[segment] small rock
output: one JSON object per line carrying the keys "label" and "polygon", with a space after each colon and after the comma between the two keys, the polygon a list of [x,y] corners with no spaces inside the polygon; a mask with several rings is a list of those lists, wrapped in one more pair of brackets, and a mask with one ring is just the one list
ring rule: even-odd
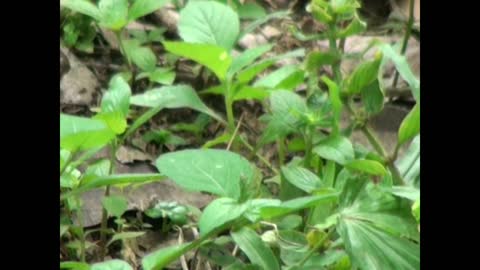
{"label": "small rock", "polygon": [[268,41],[260,34],[255,35],[253,34],[247,34],[239,41],[239,45],[243,48],[245,49],[249,49],[262,45],[267,44]]}
{"label": "small rock", "polygon": [[261,31],[264,36],[269,40],[273,38],[281,35],[281,32],[276,28],[268,25],[261,30]]}
{"label": "small rock", "polygon": [[60,48],[67,60],[71,68],[60,78],[60,104],[77,105],[90,105],[93,103],[95,94],[100,87],[98,80],[94,74],[79,60],[67,49],[61,46]]}

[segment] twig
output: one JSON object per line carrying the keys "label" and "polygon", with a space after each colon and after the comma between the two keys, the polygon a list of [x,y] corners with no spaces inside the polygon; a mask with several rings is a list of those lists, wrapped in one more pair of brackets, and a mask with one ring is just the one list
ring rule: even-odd
{"label": "twig", "polygon": [[[183,232],[182,228],[178,226],[175,226],[179,231],[178,243],[179,245],[183,244],[184,241]],[[180,261],[182,269],[183,270],[189,270],[186,260],[185,255],[183,255],[180,257]]]}
{"label": "twig", "polygon": [[244,115],[243,112],[238,122],[233,134],[232,135],[227,146],[226,150],[228,151],[230,148],[238,132],[239,128],[241,125],[243,118]]}

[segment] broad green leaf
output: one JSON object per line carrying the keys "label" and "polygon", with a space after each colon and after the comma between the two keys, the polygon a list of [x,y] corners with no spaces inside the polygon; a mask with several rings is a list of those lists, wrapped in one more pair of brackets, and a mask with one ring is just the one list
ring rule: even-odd
{"label": "broad green leaf", "polygon": [[100,177],[108,176],[110,172],[110,168],[111,162],[107,159],[103,159],[93,164],[90,164],[83,175],[81,180],[83,184],[87,183],[92,180],[97,178]]}
{"label": "broad green leaf", "polygon": [[372,160],[360,159],[356,159],[358,160],[353,160],[346,163],[345,167],[351,170],[359,171],[365,173],[373,175],[384,176],[387,172],[383,165],[377,161]]}
{"label": "broad green leaf", "polygon": [[338,194],[337,192],[325,192],[325,194],[313,196],[303,197],[296,199],[291,200],[284,202],[277,206],[267,206],[260,209],[261,216],[265,219],[271,219],[273,218],[287,215],[302,209],[317,206],[337,200]]}
{"label": "broad green leaf", "polygon": [[344,165],[348,162],[354,159],[354,151],[352,143],[346,138],[342,136],[336,135],[338,136],[332,136],[325,139],[320,142],[318,146],[314,147],[313,152],[320,156],[320,157],[328,160],[332,160],[340,164],[340,165]]}
{"label": "broad green leaf", "polygon": [[144,71],[151,72],[153,72],[155,68],[157,60],[155,55],[151,49],[147,47],[135,47],[130,53],[131,58],[133,63],[134,63]]}
{"label": "broad green leaf", "polygon": [[235,74],[252,63],[259,57],[265,53],[269,51],[270,51],[273,46],[274,45],[269,44],[265,44],[267,45],[264,45],[248,49],[238,56],[234,58],[228,71],[229,76],[233,77]]}
{"label": "broad green leaf", "polygon": [[143,257],[142,262],[142,266],[144,270],[161,270],[168,265],[174,260],[182,255],[189,247],[191,243],[185,243],[179,245],[171,246],[158,250]]}
{"label": "broad green leaf", "polygon": [[132,238],[136,238],[145,234],[145,232],[137,232],[131,231],[133,232],[128,232],[116,233],[112,238],[107,244],[107,246],[109,246],[114,242],[120,240],[128,239]]}
{"label": "broad green leaf", "polygon": [[105,145],[115,138],[115,133],[103,121],[81,117],[64,114],[60,114],[60,144],[61,148],[68,150],[72,152],[80,150],[86,150],[91,148],[100,147]]}
{"label": "broad green leaf", "polygon": [[385,190],[389,192],[390,192],[394,195],[400,197],[405,198],[409,200],[414,201],[418,200],[420,197],[420,190],[416,188],[409,186],[395,186]]}
{"label": "broad green leaf", "polygon": [[175,72],[168,68],[156,68],[156,69],[149,73],[148,76],[149,80],[160,84],[168,85],[172,85],[174,81],[176,76]]}
{"label": "broad green leaf", "polygon": [[394,64],[401,77],[407,82],[417,103],[421,102],[420,101],[420,80],[416,78],[410,67],[406,57],[398,53],[391,45],[387,44],[380,44],[379,46],[381,50],[385,57],[393,61]]}
{"label": "broad green leaf", "polygon": [[308,109],[302,97],[290,91],[282,90],[272,91],[270,97],[271,115],[269,115],[270,118],[259,143],[261,145],[268,143],[287,135],[290,133],[298,131],[298,128],[302,121],[302,117],[308,110]]}
{"label": "broad green leaf", "polygon": [[102,200],[102,204],[103,206],[111,216],[116,216],[114,217],[120,218],[127,209],[128,203],[125,197],[121,196],[107,196],[109,197],[104,197]]}
{"label": "broad green leaf", "polygon": [[221,47],[215,45],[207,44],[200,44],[180,42],[163,42],[165,49],[169,52],[192,60],[198,63],[203,65],[211,70],[222,81],[224,81],[228,70],[232,62],[232,59],[227,50]]}
{"label": "broad green leaf", "polygon": [[128,22],[128,0],[100,0],[98,4],[98,8],[100,13],[100,25],[104,27],[108,28],[114,31],[118,31],[122,29]]}
{"label": "broad green leaf", "polygon": [[236,91],[233,99],[234,101],[241,100],[263,100],[269,96],[270,95],[270,91],[266,89],[257,87],[253,87],[246,85],[245,86],[241,86],[240,85],[239,90]]}
{"label": "broad green leaf", "polygon": [[292,65],[288,65],[276,70],[268,75],[255,82],[253,86],[258,87],[275,88],[288,90],[292,90],[304,81],[304,72],[296,66]]}
{"label": "broad green leaf", "polygon": [[280,257],[283,263],[288,266],[292,266],[300,262],[305,256],[309,251],[308,242],[304,234],[298,231],[290,230],[284,230],[278,232],[278,239],[279,239],[278,243],[280,251]]}
{"label": "broad green leaf", "polygon": [[350,256],[354,263],[362,269],[400,269],[420,269],[420,250],[419,246],[403,238],[389,234],[383,230],[376,227],[369,222],[357,219],[344,218],[339,222],[338,231],[344,241],[347,252]]}
{"label": "broad green leaf", "polygon": [[168,0],[135,0],[129,10],[128,15],[128,19],[129,21],[133,21],[139,18],[149,14],[159,9],[167,3],[170,1]]}
{"label": "broad green leaf", "polygon": [[417,103],[414,107],[401,123],[398,133],[398,144],[399,146],[412,139],[420,132],[420,107]]}
{"label": "broad green leaf", "polygon": [[238,9],[238,13],[240,18],[245,19],[259,19],[264,17],[267,15],[265,10],[263,7],[256,3],[246,3],[244,4],[239,6]]}
{"label": "broad green leaf", "polygon": [[376,57],[374,60],[361,63],[353,72],[347,79],[347,93],[352,94],[356,94],[360,93],[366,87],[372,84],[377,79],[382,58],[380,54],[380,57]]}
{"label": "broad green leaf", "polygon": [[328,65],[332,65],[336,62],[341,60],[341,56],[337,53],[329,52],[324,52],[314,51],[310,53],[309,53],[306,59],[306,63],[305,63],[307,71],[312,71],[316,72],[317,70],[323,66]]}
{"label": "broad green leaf", "polygon": [[91,17],[98,21],[99,21],[101,17],[99,9],[94,4],[87,0],[61,0],[60,3],[61,6],[65,7],[74,11]]}
{"label": "broad green leaf", "polygon": [[65,261],[67,262],[60,262],[60,269],[64,269],[81,270],[91,270],[90,265],[86,263],[69,261]]}
{"label": "broad green leaf", "polygon": [[302,225],[303,221],[303,220],[302,216],[298,215],[288,215],[280,220],[280,221],[276,223],[279,230],[292,230],[297,228]]}
{"label": "broad green leaf", "polygon": [[322,182],[319,177],[307,169],[299,166],[283,166],[281,169],[282,173],[286,180],[295,186],[308,193],[311,193],[319,188],[323,187]]}
{"label": "broad green leaf", "polygon": [[419,187],[420,181],[420,135],[417,135],[412,141],[404,157],[396,162],[396,164],[402,176],[407,183],[413,186]]}
{"label": "broad green leaf", "polygon": [[268,270],[280,270],[279,264],[273,252],[272,251],[253,230],[247,227],[244,227],[239,230],[231,233],[231,235],[235,242],[239,247],[247,256],[252,263],[261,267],[261,269]]}
{"label": "broad green leaf", "polygon": [[163,180],[167,178],[160,174],[118,174],[120,175],[115,175],[101,176],[97,178],[91,180],[86,183],[82,183],[80,187],[72,191],[61,196],[61,200],[65,199],[77,194],[80,194],[89,190],[110,185],[115,185],[122,186],[132,184],[137,184]]}
{"label": "broad green leaf", "polygon": [[131,266],[126,262],[121,260],[115,259],[111,260],[98,263],[92,264],[90,270],[133,270],[132,266]]}
{"label": "broad green leaf", "polygon": [[217,45],[229,51],[233,48],[240,31],[240,22],[237,13],[230,8],[229,6],[212,1],[190,1],[180,13],[180,18],[178,26],[179,36],[186,42],[193,43]]}
{"label": "broad green leaf", "polygon": [[338,15],[344,15],[353,14],[356,10],[358,8],[361,6],[359,2],[354,0],[333,0],[331,1],[330,2],[330,6],[333,12],[334,13]]}
{"label": "broad green leaf", "polygon": [[132,96],[130,100],[131,104],[138,106],[151,107],[159,107],[172,109],[181,108],[190,108],[206,114],[222,122],[224,121],[223,119],[205,105],[198,96],[194,89],[187,85],[177,85],[173,86],[166,86],[149,90],[148,90],[142,94]]}
{"label": "broad green leaf", "polygon": [[419,241],[419,233],[417,229],[417,225],[411,213],[410,204],[406,201],[396,197],[387,192],[381,187],[371,182],[371,180],[365,177],[355,177],[348,179],[340,198],[340,205],[342,208],[340,212],[340,221],[348,222],[352,221],[364,222],[384,231],[384,232],[396,237],[403,237]]}
{"label": "broad green leaf", "polygon": [[126,81],[120,76],[116,74],[111,80],[109,84],[109,89],[104,95],[102,99],[101,106],[101,113],[96,118],[104,120],[107,124],[116,134],[120,134],[124,132],[127,126],[126,119],[129,110],[130,102],[131,91],[130,87]]}
{"label": "broad green leaf", "polygon": [[277,199],[252,199],[254,200],[250,200],[245,203],[247,208],[246,213],[245,211],[244,217],[251,221],[253,223],[259,222],[261,219],[261,209],[268,206],[279,206],[281,203],[281,201]]}
{"label": "broad green leaf", "polygon": [[233,199],[229,198],[219,198],[210,203],[205,209],[199,221],[198,225],[200,230],[200,234],[204,235],[209,233],[216,229],[220,228],[226,224],[239,218],[243,215],[247,208],[245,204],[240,204]]}
{"label": "broad green leaf", "polygon": [[235,153],[223,150],[211,149],[203,149],[199,150],[187,150],[179,151],[162,155],[157,159],[156,164],[159,171],[166,175],[182,187],[188,190],[209,192],[217,195],[236,199],[240,198],[240,182],[242,178],[250,180],[253,176],[253,171],[249,162],[241,156]]}
{"label": "broad green leaf", "polygon": [[368,85],[363,88],[361,92],[363,104],[364,104],[366,112],[370,114],[370,115],[374,115],[378,113],[383,109],[384,101],[384,95],[382,90],[380,84],[379,80],[375,80],[375,81]]}

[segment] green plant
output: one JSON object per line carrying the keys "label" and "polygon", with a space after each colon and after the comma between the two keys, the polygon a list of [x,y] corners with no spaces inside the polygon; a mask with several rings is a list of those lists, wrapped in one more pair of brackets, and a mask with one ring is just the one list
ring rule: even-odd
{"label": "green plant", "polygon": [[[340,68],[342,61],[351,56],[343,52],[344,39],[364,32],[365,24],[357,14],[359,3],[355,0],[313,0],[309,8],[314,18],[326,26],[326,32],[307,37],[293,28],[294,35],[303,40],[329,40],[329,51],[309,51],[302,65],[288,65],[277,69],[258,79],[257,75],[271,67],[282,57],[304,57],[304,50],[292,51],[280,56],[261,57],[273,48],[270,44],[247,50],[234,57],[233,49],[241,36],[276,15],[263,16],[241,32],[238,13],[240,9],[238,1],[190,1],[180,13],[179,33],[184,42],[161,41],[168,52],[194,61],[209,69],[219,82],[201,93],[222,95],[226,106],[227,121],[207,106],[190,85],[180,84],[150,89],[132,96],[130,86],[122,75],[113,76],[102,98],[100,112],[91,118],[60,114],[60,166],[61,214],[60,233],[78,261],[61,262],[61,269],[133,269],[127,262],[119,260],[106,261],[91,265],[87,263],[86,250],[94,245],[86,239],[93,231],[85,231],[81,223],[82,216],[80,194],[94,188],[105,187],[104,210],[100,233],[100,260],[105,256],[107,245],[142,235],[144,231],[134,231],[122,216],[128,207],[125,198],[108,194],[110,187],[145,183],[169,178],[185,190],[209,193],[216,198],[198,215],[176,202],[159,202],[144,212],[149,218],[162,219],[164,233],[174,226],[186,228],[198,227],[199,234],[194,240],[154,251],[142,258],[142,266],[144,270],[162,269],[192,250],[197,249],[200,256],[221,269],[308,269],[420,269],[420,82],[413,74],[404,56],[392,46],[376,41],[358,57],[362,62],[349,74],[344,74]],[[161,130],[149,130],[143,136],[146,141],[161,144],[186,143],[169,131],[191,131],[199,140],[210,118],[227,125],[227,133],[205,144],[202,149],[189,149],[161,154],[155,162],[159,174],[115,175],[115,152],[137,129],[162,110],[186,108],[202,113],[193,124],[180,123]],[[370,119],[383,110],[384,98],[382,71],[387,61],[392,61],[398,73],[409,85],[416,104],[401,123],[393,153],[388,153],[369,124]],[[253,148],[239,136],[248,151],[255,152],[274,142],[277,147],[278,166],[268,165],[274,175],[266,175],[254,162],[237,153],[245,149],[224,150],[208,148],[218,142],[233,141],[238,130],[233,113],[233,102],[244,99],[256,100],[262,104],[265,112],[261,119],[266,125]],[[107,11],[103,6],[117,1],[100,0],[98,7],[86,1],[65,0],[64,5],[96,19],[100,24],[118,32],[133,18],[159,7],[161,1],[136,1],[128,8],[128,1]],[[123,52],[144,51],[142,45],[154,39],[150,35],[137,33],[133,41],[123,42]],[[371,144],[370,148],[355,143],[349,138],[354,130],[360,130]],[[111,159],[92,160],[93,155],[108,145]],[[147,74],[157,65],[148,60],[136,63]],[[147,107],[146,111],[130,121],[132,106]],[[116,231],[107,229],[107,217],[113,217],[117,225]],[[340,122],[343,111],[349,113],[351,118],[346,127]],[[373,59],[362,59],[368,50],[376,50]],[[307,86],[305,95],[295,90],[305,82]],[[407,153],[400,158],[400,147],[408,145]],[[320,72],[324,66],[332,70],[331,75]],[[217,2],[228,2],[232,7]],[[148,8],[139,8],[141,2]]]}

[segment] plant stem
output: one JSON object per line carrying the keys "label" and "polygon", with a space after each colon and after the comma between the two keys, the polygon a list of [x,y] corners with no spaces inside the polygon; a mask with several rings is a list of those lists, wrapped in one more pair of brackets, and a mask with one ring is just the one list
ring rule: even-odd
{"label": "plant stem", "polygon": [[[329,48],[330,52],[334,54],[338,53],[337,42],[335,38],[336,27],[335,22],[329,25]],[[332,63],[332,68],[337,85],[340,85],[342,78],[340,67],[340,61],[336,61],[333,65]]]}
{"label": "plant stem", "polygon": [[[77,219],[79,224],[80,232],[80,258],[81,262],[86,262],[85,253],[85,234],[83,226],[83,213],[82,209],[80,209],[76,212],[77,216]],[[76,199],[78,199],[77,197]]]}
{"label": "plant stem", "polygon": [[242,143],[250,151],[256,155],[259,160],[263,162],[266,166],[276,174],[279,174],[279,171],[275,168],[273,166],[268,160],[257,152],[254,147],[249,144],[242,136],[239,136],[239,138]]}
{"label": "plant stem", "polygon": [[334,231],[333,227],[332,229],[330,229],[328,233],[318,242],[317,243],[297,265],[299,267],[303,266],[306,262],[317,250],[323,246],[325,241],[331,236]]}
{"label": "plant stem", "polygon": [[313,143],[313,139],[311,133],[311,129],[307,129],[304,135],[305,146],[305,150],[304,165],[306,168],[310,168],[311,166],[312,151]]}
{"label": "plant stem", "polygon": [[279,167],[282,167],[284,165],[285,161],[285,155],[286,157],[285,150],[285,145],[284,140],[285,139],[281,138],[277,140],[277,144],[279,160]]}
{"label": "plant stem", "polygon": [[[102,208],[102,218],[101,222],[100,239],[100,260],[102,260],[103,261],[107,251],[106,248],[106,234],[107,226],[108,214],[107,210],[103,207]],[[118,144],[114,141],[111,145],[110,154],[110,162],[109,175],[112,175],[115,169],[115,157],[117,149]],[[109,184],[106,188],[105,192],[104,197],[108,197],[110,194],[110,187]]]}
{"label": "plant stem", "polygon": [[[413,27],[414,19],[414,12],[415,0],[409,0],[409,16],[406,27],[406,30],[401,50],[401,55],[404,55],[406,51],[409,39],[410,39],[412,27]],[[399,75],[398,71],[396,71],[394,79],[392,86],[395,89],[398,82],[399,76]]]}
{"label": "plant stem", "polygon": [[234,132],[235,128],[235,121],[233,111],[233,103],[231,99],[231,84],[232,83],[228,82],[226,84],[226,94],[224,100],[225,100],[225,104],[227,116],[228,126],[228,131],[231,135]]}
{"label": "plant stem", "polygon": [[381,144],[380,141],[371,129],[366,123],[361,129],[364,134],[367,138],[370,143],[374,148],[378,154],[380,154],[383,158],[387,158],[387,154],[384,148]]}

